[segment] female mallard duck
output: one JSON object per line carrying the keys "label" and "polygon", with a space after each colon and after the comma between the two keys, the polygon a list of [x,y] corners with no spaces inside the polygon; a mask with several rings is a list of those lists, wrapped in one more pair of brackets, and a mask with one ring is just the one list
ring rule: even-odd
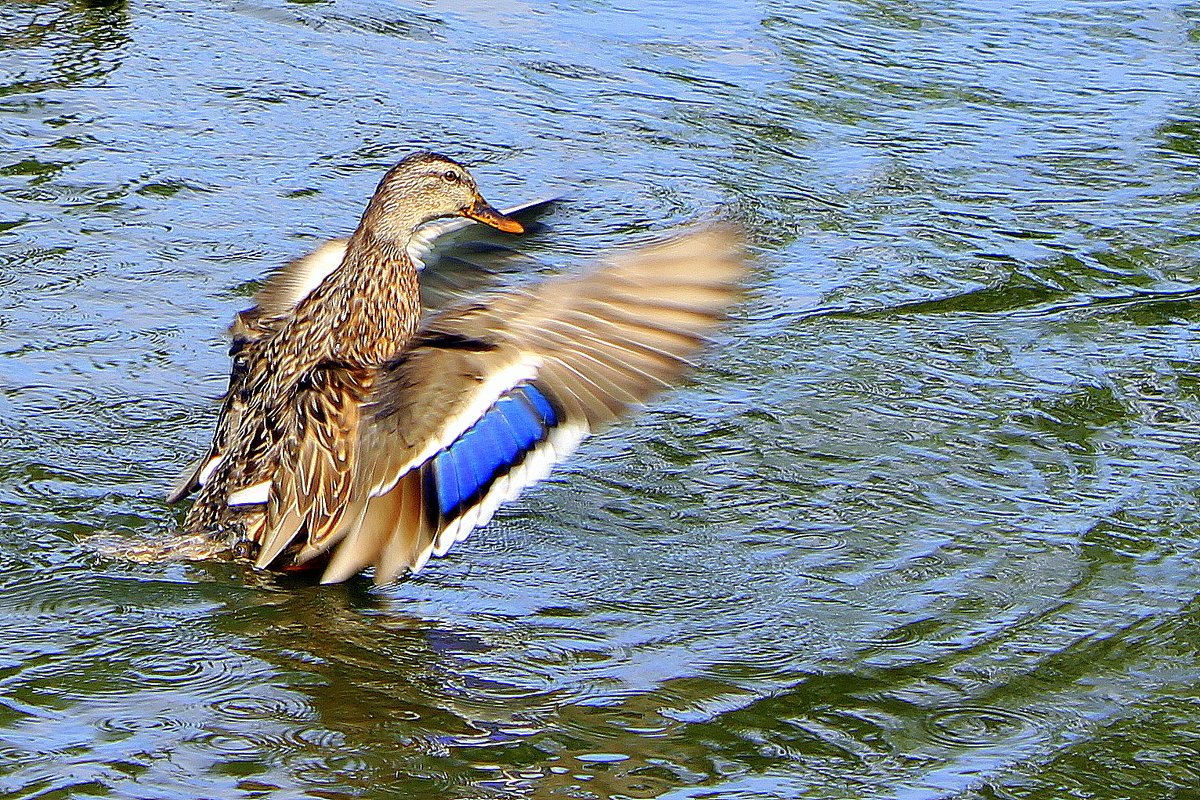
{"label": "female mallard duck", "polygon": [[737,236],[724,226],[706,227],[613,261],[585,274],[548,279],[531,289],[502,291],[461,303],[421,320],[417,269],[408,251],[420,227],[436,218],[459,215],[516,234],[523,225],[486,204],[465,168],[440,154],[421,153],[407,157],[385,174],[350,240],[330,245],[278,274],[234,324],[230,382],[210,450],[170,497],[171,501],[198,492],[186,522],[189,532],[210,534],[252,555],[258,568],[303,569],[324,566],[323,582],[339,582],[372,565],[377,583],[389,581],[406,568],[414,572],[488,521],[498,506],[541,478],[584,437],[679,376],[735,294],[744,267]]}

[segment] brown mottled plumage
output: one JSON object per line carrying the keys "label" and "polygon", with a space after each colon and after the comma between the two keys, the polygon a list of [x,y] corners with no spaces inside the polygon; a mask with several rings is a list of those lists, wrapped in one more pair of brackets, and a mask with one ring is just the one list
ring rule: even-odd
{"label": "brown mottled plumage", "polygon": [[407,157],[385,175],[353,235],[287,266],[268,281],[254,308],[240,314],[234,324],[230,383],[210,451],[172,494],[171,501],[198,492],[187,522],[189,531],[247,545],[261,568],[294,569],[327,565],[323,580],[336,582],[372,565],[382,583],[406,568],[415,571],[488,520],[498,505],[541,477],[585,435],[675,380],[733,298],[744,267],[737,235],[723,225],[700,228],[582,275],[550,279],[529,290],[493,293],[454,306],[422,322],[416,268],[408,251],[418,227],[439,216],[460,215],[515,233],[522,226],[485,204],[466,170],[444,156],[425,153]]}

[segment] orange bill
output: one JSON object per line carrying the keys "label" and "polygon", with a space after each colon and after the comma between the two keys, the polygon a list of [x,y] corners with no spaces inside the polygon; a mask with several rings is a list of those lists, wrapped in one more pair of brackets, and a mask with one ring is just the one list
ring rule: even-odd
{"label": "orange bill", "polygon": [[516,220],[501,214],[480,197],[477,196],[473,204],[461,212],[463,216],[491,226],[503,231],[513,233],[524,233],[524,226]]}

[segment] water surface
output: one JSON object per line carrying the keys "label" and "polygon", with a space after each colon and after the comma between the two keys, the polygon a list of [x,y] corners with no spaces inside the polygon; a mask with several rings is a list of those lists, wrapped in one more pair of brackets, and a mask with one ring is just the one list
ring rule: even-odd
{"label": "water surface", "polygon": [[[931,0],[697,4],[685,2],[249,3],[9,2],[0,12],[0,420],[0,798],[943,798],[1182,797],[1200,783],[1200,569],[1197,178],[1200,171],[1200,8],[1142,0],[1051,3]],[[266,269],[352,227],[381,170],[416,148],[436,148],[467,162],[495,204],[557,194],[566,198],[527,249],[550,264],[570,265],[726,205],[748,226],[758,260],[749,297],[695,378],[632,422],[593,439],[552,478],[414,581],[312,588],[223,563],[138,565],[99,555],[88,539],[98,533],[142,540],[171,534],[182,513],[158,500],[208,436],[227,365],[221,331]]]}

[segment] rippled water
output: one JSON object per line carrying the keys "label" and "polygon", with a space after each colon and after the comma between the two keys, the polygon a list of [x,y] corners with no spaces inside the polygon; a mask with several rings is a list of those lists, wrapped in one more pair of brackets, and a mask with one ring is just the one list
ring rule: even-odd
{"label": "rippled water", "polygon": [[[9,2],[0,9],[0,347],[0,798],[940,798],[1185,797],[1200,784],[1200,513],[1199,240],[1200,6],[1136,0],[1056,3],[926,0],[698,4],[689,2],[247,3]],[[157,500],[208,435],[227,364],[220,333],[258,275],[322,237],[348,232],[382,169],[418,146],[462,157],[498,205],[551,194],[567,197],[528,249],[565,265],[625,241],[642,240],[716,205],[731,205],[751,230],[759,259],[751,294],[717,351],[689,385],[588,445],[552,479],[419,578],[388,587],[297,585],[226,563],[139,565],[102,557],[88,541],[96,533],[141,540],[171,533],[181,514]]]}

